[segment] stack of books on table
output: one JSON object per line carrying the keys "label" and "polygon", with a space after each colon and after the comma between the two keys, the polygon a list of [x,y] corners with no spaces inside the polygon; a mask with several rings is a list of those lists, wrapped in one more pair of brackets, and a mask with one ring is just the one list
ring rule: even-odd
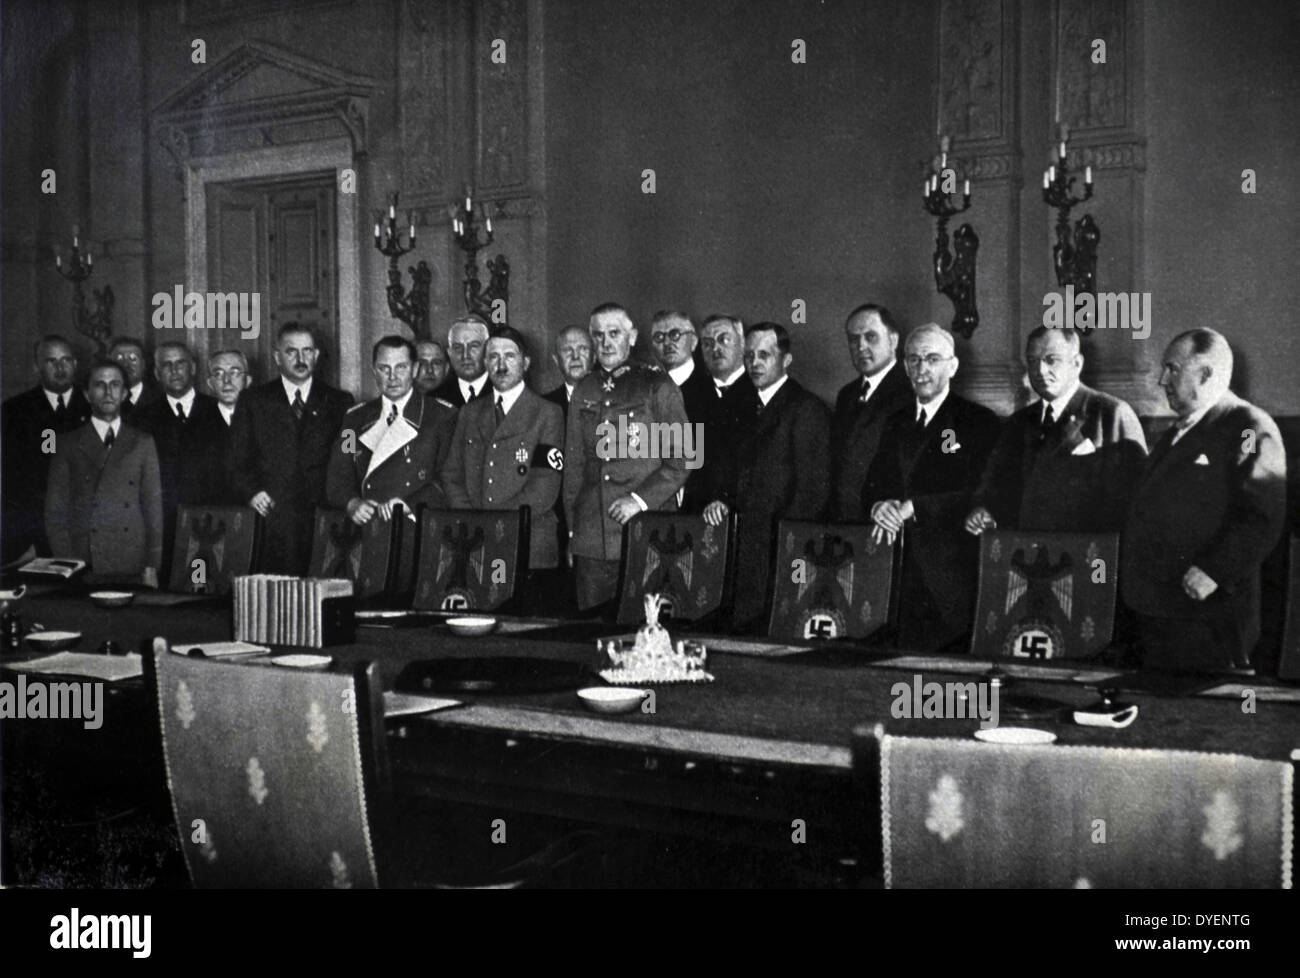
{"label": "stack of books on table", "polygon": [[254,574],[234,578],[234,636],[237,641],[320,648],[325,646],[350,642],[355,638],[355,607],[352,582],[344,579],[303,578],[283,575]]}

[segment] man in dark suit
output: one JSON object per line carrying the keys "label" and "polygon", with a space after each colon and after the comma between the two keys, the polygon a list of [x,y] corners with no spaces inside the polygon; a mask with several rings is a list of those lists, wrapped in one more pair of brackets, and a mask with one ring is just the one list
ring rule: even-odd
{"label": "man in dark suit", "polygon": [[37,386],[6,400],[0,409],[3,491],[3,563],[14,561],[34,548],[37,555],[50,556],[44,521],[44,507],[51,459],[57,448],[57,439],[85,423],[90,415],[90,406],[83,393],[74,387],[77,364],[75,349],[64,337],[49,334],[35,345],[35,364],[39,382]]}
{"label": "man in dark suit", "polygon": [[438,400],[418,394],[413,388],[421,369],[413,342],[392,334],[377,341],[372,351],[372,366],[381,395],[348,411],[331,453],[327,478],[327,499],[330,506],[346,510],[353,522],[362,526],[377,516],[386,521],[392,518],[394,505],[401,505],[409,515],[421,504],[441,509],[448,504],[444,481],[439,477],[451,450],[457,412]]}
{"label": "man in dark suit", "polygon": [[165,342],[154,349],[155,372],[164,395],[139,407],[133,415],[132,423],[153,437],[160,467],[164,531],[161,580],[169,581],[179,504],[221,503],[224,478],[223,449],[227,439],[224,423],[215,399],[197,391],[193,383],[197,372],[197,360],[187,346],[179,342]]}
{"label": "man in dark suit", "polygon": [[914,395],[905,372],[897,361],[899,330],[890,310],[875,304],[864,304],[853,310],[846,319],[845,330],[850,356],[858,376],[838,391],[831,428],[832,490],[831,519],[845,522],[860,522],[868,519],[862,508],[862,490],[868,470],[877,450],[885,422],[892,414],[911,403]]}
{"label": "man in dark suit", "polygon": [[736,444],[726,457],[721,496],[703,508],[706,522],[719,526],[732,509],[740,515],[733,621],[742,628],[758,625],[770,589],[773,527],[778,519],[820,520],[829,498],[829,413],[822,401],[787,374],[792,360],[790,337],[782,325],[764,322],[748,328],[744,355],[747,372],[757,392],[757,417],[738,434]]}
{"label": "man in dark suit", "polygon": [[[652,318],[651,344],[658,362],[680,390],[689,421],[703,430],[713,413],[718,399],[710,376],[696,359],[698,338],[695,326],[687,314],[672,310],[661,310]],[[701,497],[702,482],[702,468],[693,470],[678,497],[679,508],[689,512],[699,512],[709,500]]]}
{"label": "man in dark suit", "polygon": [[1077,331],[1039,326],[1028,335],[1026,354],[1029,382],[1040,400],[1013,414],[1004,425],[977,490],[965,526],[974,535],[996,527],[1053,532],[1117,532],[1122,529],[1129,501],[1146,458],[1145,438],[1137,416],[1127,403],[1079,383],[1084,360]]}
{"label": "man in dark suit", "polygon": [[499,326],[492,331],[485,350],[493,394],[472,402],[459,411],[452,451],[444,475],[451,507],[465,509],[514,509],[527,504],[531,515],[529,572],[556,569],[559,563],[554,508],[561,486],[563,467],[564,415],[558,407],[527,388],[524,378],[530,364],[523,337],[511,327]]}
{"label": "man in dark suit", "polygon": [[679,389],[661,369],[629,360],[638,333],[625,308],[609,302],[592,311],[590,332],[600,367],[577,384],[567,422],[563,492],[570,533],[578,607],[584,611],[616,598],[623,526],[637,514],[649,510],[677,511],[676,495],[688,476],[685,453],[647,452],[646,441],[651,424],[669,425],[666,430],[683,432],[688,424]]}
{"label": "man in dark suit", "polygon": [[1182,672],[1215,671],[1247,667],[1260,633],[1260,566],[1282,534],[1286,505],[1286,458],[1279,430],[1271,416],[1229,391],[1234,359],[1226,340],[1213,329],[1195,329],[1176,336],[1164,353],[1160,384],[1178,421],[1155,445],[1134,494],[1122,540],[1119,582],[1124,601],[1135,614],[1146,667]]}
{"label": "man in dark suit", "polygon": [[899,595],[899,645],[907,649],[962,651],[970,627],[977,577],[978,550],[975,538],[964,532],[963,523],[974,491],[999,432],[999,420],[991,410],[951,393],[949,384],[959,365],[952,335],[934,323],[913,329],[906,340],[904,364],[915,395],[914,403],[893,414],[887,421],[863,488],[863,504],[877,528],[875,532],[891,541],[907,527]]}
{"label": "man in dark suit", "polygon": [[159,586],[157,572],[162,554],[162,510],[158,460],[151,436],[122,422],[120,410],[126,388],[126,374],[117,362],[109,360],[92,365],[85,390],[92,412],[89,423],[60,438],[50,469],[49,490],[45,503],[45,520],[53,555],[84,560],[95,580],[137,582],[151,588]]}
{"label": "man in dark suit", "polygon": [[[556,352],[551,356],[562,377],[562,383],[542,396],[561,408],[563,418],[567,424],[568,407],[576,385],[591,372],[593,361],[593,351],[590,337],[585,328],[578,326],[567,326],[557,335]],[[568,576],[572,563],[568,552],[569,537],[562,493],[557,499],[554,507],[559,564],[559,576]],[[572,603],[572,587],[563,581],[556,585],[566,603],[561,613]]]}
{"label": "man in dark suit", "polygon": [[560,406],[566,417],[569,403],[578,382],[591,372],[593,361],[593,354],[590,336],[584,328],[579,326],[567,326],[558,334],[556,351],[552,359],[562,375],[562,384],[543,395],[548,400]]}
{"label": "man in dark suit", "polygon": [[701,507],[723,493],[722,481],[726,470],[726,458],[742,433],[754,423],[759,405],[757,392],[743,362],[745,347],[744,323],[737,315],[713,314],[706,319],[700,329],[700,344],[703,361],[711,382],[713,400],[705,422],[703,465],[691,473],[687,489],[688,501],[695,500]]}
{"label": "man in dark suit", "polygon": [[464,319],[456,321],[449,329],[447,346],[452,372],[432,394],[458,408],[476,397],[486,396],[490,385],[487,380],[484,362],[485,348],[489,330],[486,324],[477,316],[471,315]]}
{"label": "man in dark suit", "polygon": [[120,364],[127,375],[127,388],[121,408],[121,416],[129,421],[135,410],[157,399],[160,395],[152,377],[149,376],[147,356],[143,342],[131,337],[117,337],[110,344],[107,356]]}
{"label": "man in dark suit", "polygon": [[217,412],[222,424],[218,427],[217,454],[220,460],[220,475],[218,484],[212,495],[212,501],[227,504],[242,504],[243,500],[237,497],[230,479],[230,454],[234,416],[240,397],[251,383],[247,359],[241,350],[232,349],[219,351],[210,355],[208,364],[207,387],[216,401]]}
{"label": "man in dark suit", "polygon": [[312,528],[315,508],[325,502],[327,469],[333,442],[354,399],[351,394],[331,388],[313,377],[319,353],[310,327],[290,322],[279,329],[274,357],[279,371],[278,378],[248,390],[241,397],[231,434],[230,467],[231,484],[239,501],[254,508],[265,519],[260,569],[270,572],[304,575],[310,562]]}

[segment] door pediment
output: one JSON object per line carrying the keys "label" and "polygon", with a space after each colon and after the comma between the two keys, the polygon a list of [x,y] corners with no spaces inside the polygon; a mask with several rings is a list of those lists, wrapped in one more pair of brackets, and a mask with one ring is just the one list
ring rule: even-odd
{"label": "door pediment", "polygon": [[204,157],[268,146],[348,137],[357,156],[365,154],[369,96],[375,85],[372,78],[339,70],[266,43],[248,41],[171,94],[157,106],[151,115],[158,139],[182,166],[192,157]]}

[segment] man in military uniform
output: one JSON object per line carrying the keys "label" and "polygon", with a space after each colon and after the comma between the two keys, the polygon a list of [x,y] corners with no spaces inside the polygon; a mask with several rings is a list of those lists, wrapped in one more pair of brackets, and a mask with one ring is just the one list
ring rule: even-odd
{"label": "man in military uniform", "polygon": [[530,571],[556,568],[558,561],[554,504],[559,495],[564,464],[563,455],[564,423],[561,409],[526,387],[524,376],[531,363],[523,336],[509,326],[499,326],[492,331],[486,346],[486,360],[493,396],[474,399],[460,410],[444,478],[449,504],[458,509],[514,509],[524,505],[530,506]]}
{"label": "man in military uniform", "polygon": [[625,308],[611,302],[594,309],[589,326],[599,367],[575,386],[567,421],[566,450],[568,459],[563,487],[579,609],[590,609],[616,597],[623,525],[639,513],[650,509],[675,511],[677,491],[684,485],[688,472],[682,452],[668,452],[679,457],[654,458],[652,449],[661,443],[650,426],[665,423],[676,426],[670,430],[684,435],[688,421],[679,388],[663,370],[628,360],[638,334]]}
{"label": "man in military uniform", "polygon": [[456,422],[456,410],[442,400],[412,394],[420,367],[414,343],[393,334],[379,340],[372,350],[372,367],[382,396],[353,408],[347,413],[333,447],[327,471],[326,497],[331,506],[345,510],[356,525],[364,525],[374,518],[391,519],[395,505],[403,505],[409,514],[421,503],[440,509],[447,501],[440,473],[449,454]]}

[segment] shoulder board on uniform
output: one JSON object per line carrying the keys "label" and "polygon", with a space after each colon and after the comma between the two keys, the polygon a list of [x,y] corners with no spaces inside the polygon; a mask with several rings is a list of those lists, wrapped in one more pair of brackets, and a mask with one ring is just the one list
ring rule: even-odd
{"label": "shoulder board on uniform", "polygon": [[434,400],[439,404],[445,407],[453,410],[457,410],[457,407],[449,401],[439,397],[435,397]]}
{"label": "shoulder board on uniform", "polygon": [[363,402],[354,405],[347,410],[346,414],[351,414],[360,410],[368,406],[372,402]]}

